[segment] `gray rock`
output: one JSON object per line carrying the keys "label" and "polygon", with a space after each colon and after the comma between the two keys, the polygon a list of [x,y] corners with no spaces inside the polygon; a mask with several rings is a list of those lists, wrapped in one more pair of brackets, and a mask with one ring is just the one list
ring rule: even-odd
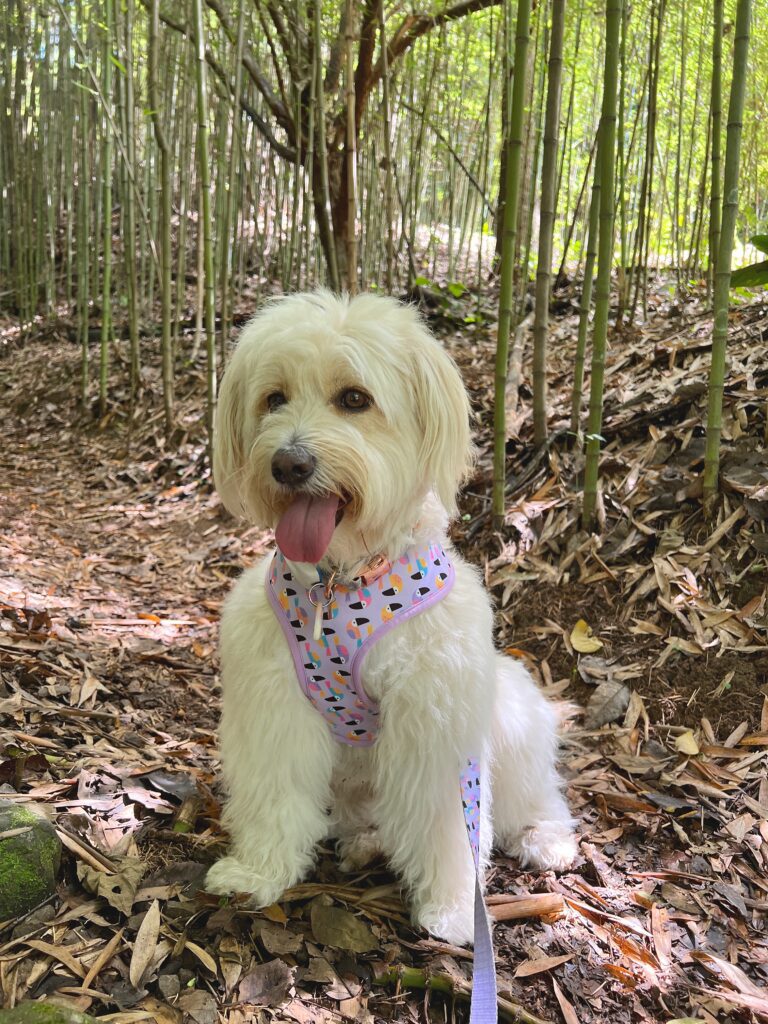
{"label": "gray rock", "polygon": [[0,800],[0,838],[0,862],[0,921],[9,920],[29,912],[54,892],[61,855],[61,844],[52,825],[28,808],[11,802]]}
{"label": "gray rock", "polygon": [[0,1024],[97,1024],[95,1018],[70,1008],[49,1003],[26,1001],[19,1004],[16,1008],[9,1010],[0,1010]]}

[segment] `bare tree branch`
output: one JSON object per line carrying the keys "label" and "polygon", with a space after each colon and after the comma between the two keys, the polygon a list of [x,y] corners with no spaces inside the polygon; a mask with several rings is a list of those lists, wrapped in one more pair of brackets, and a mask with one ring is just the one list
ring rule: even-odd
{"label": "bare tree branch", "polygon": [[[395,32],[387,47],[388,63],[390,67],[393,61],[400,57],[420,38],[433,29],[447,23],[500,4],[502,0],[461,0],[463,1],[435,15],[407,15]],[[371,89],[380,79],[383,72],[382,62],[380,58],[373,69],[370,84]]]}
{"label": "bare tree branch", "polygon": [[[243,65],[280,125],[284,128],[292,142],[295,137],[295,127],[292,119],[250,55],[244,54]],[[296,163],[297,155],[295,147],[287,146],[276,137],[271,127],[259,112],[241,95],[240,107],[257,127],[279,156],[292,163]],[[224,87],[229,96],[233,96],[233,88],[228,76],[210,50],[206,49],[205,58],[208,65]],[[161,21],[176,32],[188,38],[192,38],[191,29],[161,11],[159,16]],[[222,25],[229,38],[231,27],[217,0],[205,0],[208,4],[222,20]],[[142,5],[149,11],[150,0],[141,0]]]}
{"label": "bare tree branch", "polygon": [[[243,57],[243,65],[280,125],[286,130],[291,141],[295,142],[295,127],[289,112],[251,55],[246,53]],[[231,44],[235,46],[236,38],[235,32],[219,0],[206,0],[206,4],[217,16]]]}

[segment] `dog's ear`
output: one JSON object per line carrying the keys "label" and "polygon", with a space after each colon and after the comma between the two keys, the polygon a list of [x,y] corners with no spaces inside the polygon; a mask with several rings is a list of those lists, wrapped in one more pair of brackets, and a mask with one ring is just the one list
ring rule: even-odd
{"label": "dog's ear", "polygon": [[218,396],[214,429],[213,469],[215,486],[226,508],[234,515],[244,515],[244,497],[242,493],[243,473],[245,466],[244,427],[244,385],[242,373],[242,355],[238,356],[242,350],[238,347],[233,355],[223,377]]}
{"label": "dog's ear", "polygon": [[467,394],[457,367],[438,341],[419,324],[419,339],[412,349],[415,386],[416,416],[422,438],[420,453],[425,475],[450,515],[456,514],[456,493],[472,466],[474,451],[471,439],[469,420],[470,408]]}

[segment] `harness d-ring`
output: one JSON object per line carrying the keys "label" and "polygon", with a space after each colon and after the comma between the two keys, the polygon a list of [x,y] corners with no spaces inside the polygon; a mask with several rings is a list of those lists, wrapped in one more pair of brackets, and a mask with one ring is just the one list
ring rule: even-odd
{"label": "harness d-ring", "polygon": [[[323,613],[333,602],[334,598],[334,580],[337,573],[334,572],[327,582],[319,581],[313,584],[308,591],[308,598],[310,602],[315,609],[315,613],[313,631],[313,637],[316,642],[320,640],[322,627]],[[315,592],[319,587],[322,595],[318,597]]]}

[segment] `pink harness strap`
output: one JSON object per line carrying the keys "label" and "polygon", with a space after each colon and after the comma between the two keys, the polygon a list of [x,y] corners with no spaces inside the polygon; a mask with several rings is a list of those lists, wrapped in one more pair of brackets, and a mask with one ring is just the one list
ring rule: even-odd
{"label": "pink harness strap", "polygon": [[379,708],[366,694],[360,676],[364,656],[374,643],[398,624],[431,606],[447,594],[455,579],[454,569],[443,547],[437,543],[421,551],[407,551],[380,577],[371,583],[355,589],[338,584],[333,588],[333,595],[322,614],[322,630],[319,640],[312,639],[314,608],[307,589],[295,581],[284,556],[277,549],[267,577],[267,594],[288,642],[301,688],[310,701],[326,720],[336,740],[349,745],[368,746],[374,743],[378,732]]}

